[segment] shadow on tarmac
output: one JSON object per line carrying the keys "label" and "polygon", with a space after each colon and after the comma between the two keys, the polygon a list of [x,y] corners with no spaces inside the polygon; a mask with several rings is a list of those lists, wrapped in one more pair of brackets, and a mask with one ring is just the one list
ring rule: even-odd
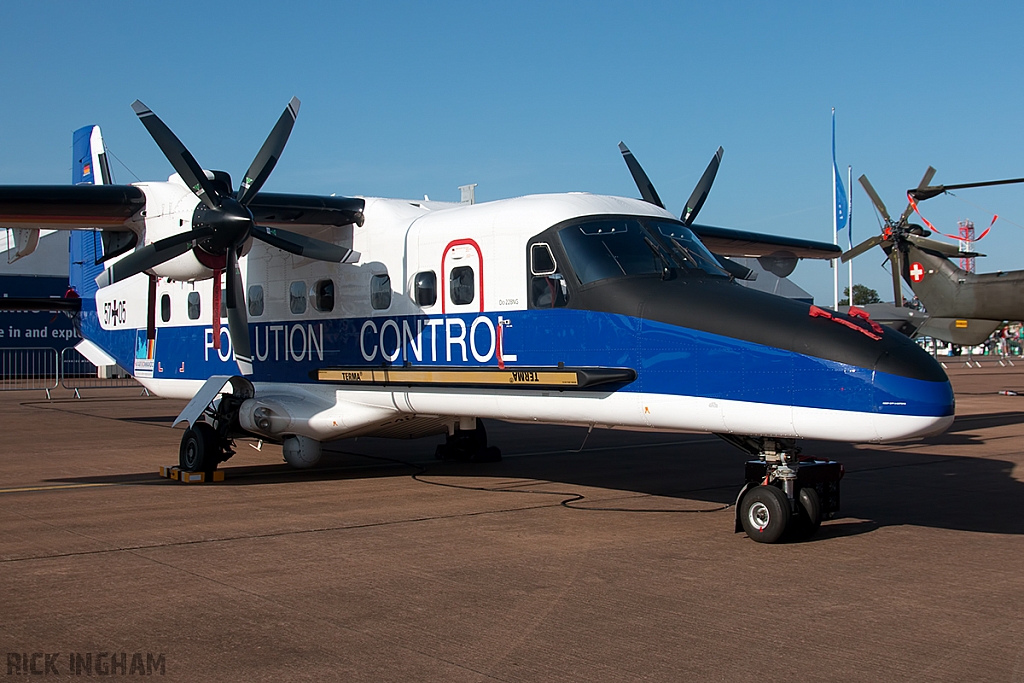
{"label": "shadow on tarmac", "polygon": [[[320,465],[310,470],[295,470],[286,465],[226,466],[226,481],[215,486],[245,486],[415,475],[424,483],[473,488],[495,486],[494,478],[556,483],[701,502],[716,510],[733,503],[741,485],[745,455],[713,436],[634,433],[596,430],[588,437],[584,428],[520,425],[488,421],[489,442],[503,449],[503,462],[470,464],[435,461],[433,452],[441,437],[405,441],[368,438],[344,440],[327,445]],[[1024,412],[1006,412],[959,417],[945,434],[892,446],[860,446],[829,442],[802,442],[804,453],[837,460],[847,467],[842,487],[842,509],[837,519],[824,525],[811,542],[866,533],[885,526],[908,525],[988,533],[1024,534],[1024,515],[1019,514],[1020,501],[1024,499],[1024,484],[1013,477],[1014,462],[985,458],[983,446],[991,436],[978,432],[1024,422]],[[130,485],[176,485],[151,473],[52,479],[59,483],[108,483]],[[940,451],[962,446],[978,446],[976,457],[950,456]],[[237,458],[244,463],[245,444],[239,444]],[[648,511],[652,501],[645,501],[636,511]],[[587,507],[586,497],[572,507]]]}

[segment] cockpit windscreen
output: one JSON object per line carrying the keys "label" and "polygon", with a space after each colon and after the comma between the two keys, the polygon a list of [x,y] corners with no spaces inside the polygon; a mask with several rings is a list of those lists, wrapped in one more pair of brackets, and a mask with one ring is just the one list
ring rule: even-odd
{"label": "cockpit windscreen", "polygon": [[560,230],[558,234],[573,269],[581,285],[604,279],[640,275],[663,275],[678,270],[683,272],[696,271],[709,275],[726,276],[725,271],[687,227],[666,221],[631,218],[609,218],[589,221],[568,226]]}

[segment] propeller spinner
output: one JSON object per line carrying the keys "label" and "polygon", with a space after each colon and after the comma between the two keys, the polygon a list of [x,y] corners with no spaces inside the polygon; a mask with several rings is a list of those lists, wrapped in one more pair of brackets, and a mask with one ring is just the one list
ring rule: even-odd
{"label": "propeller spinner", "polygon": [[[95,280],[100,287],[119,282],[193,250],[208,258],[202,260],[222,266],[214,268],[214,291],[219,293],[221,268],[226,271],[226,302],[229,337],[240,372],[244,375],[252,374],[252,358],[245,301],[238,261],[243,244],[251,237],[293,254],[324,261],[341,262],[350,252],[346,248],[278,228],[268,228],[256,225],[248,205],[259,191],[276,165],[291,133],[300,105],[298,98],[292,98],[247,171],[237,191],[232,194],[229,188],[210,179],[189,151],[155,113],[137,99],[131,106],[182,180],[202,202],[194,211],[191,230],[145,245],[110,266]],[[213,306],[214,325],[219,322],[219,311]],[[215,342],[219,344],[219,334],[215,333]]]}

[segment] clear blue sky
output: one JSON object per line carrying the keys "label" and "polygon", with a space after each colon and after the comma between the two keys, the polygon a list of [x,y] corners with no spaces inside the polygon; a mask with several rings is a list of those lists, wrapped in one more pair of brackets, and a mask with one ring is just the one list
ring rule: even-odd
{"label": "clear blue sky", "polygon": [[[830,109],[837,107],[838,164],[868,175],[894,214],[930,163],[939,170],[936,183],[1024,176],[1021,134],[1024,5],[1009,2],[567,3],[551,1],[511,3],[277,2],[214,3],[64,2],[6,3],[0,9],[0,94],[0,183],[65,183],[70,179],[71,131],[98,122],[110,150],[141,179],[165,179],[171,169],[128,106],[138,97],[165,120],[205,167],[242,174],[291,95],[304,103],[291,140],[267,190],[458,200],[457,185],[478,182],[477,201],[541,192],[584,191],[635,196],[637,192],[615,146],[621,138],[634,150],[671,210],[678,212],[717,146],[725,146],[724,164],[699,221],[704,223],[825,240],[831,240]],[[1024,186],[960,194],[984,210],[945,196],[923,204],[926,216],[950,233],[965,216],[983,227],[996,211],[1002,218],[978,249],[989,254],[978,270],[1024,268]],[[832,300],[831,272],[825,264],[803,262],[792,277],[824,304]],[[880,248],[856,260],[855,277],[892,299]],[[858,242],[879,229],[865,193],[854,191],[854,239]],[[115,180],[129,183],[136,178],[115,160]]]}

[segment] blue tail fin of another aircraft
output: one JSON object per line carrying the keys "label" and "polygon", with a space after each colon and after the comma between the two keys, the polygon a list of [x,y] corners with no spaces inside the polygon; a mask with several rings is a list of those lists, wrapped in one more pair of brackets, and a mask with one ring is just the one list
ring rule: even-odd
{"label": "blue tail fin of another aircraft", "polygon": [[[70,236],[70,250],[69,279],[71,287],[83,298],[94,298],[98,288],[94,280],[103,270],[102,264],[97,265],[96,260],[102,256],[102,244],[99,232],[73,230]],[[86,184],[111,184],[110,174],[99,126],[91,125],[79,129],[73,133],[73,152],[72,183],[77,185]]]}

